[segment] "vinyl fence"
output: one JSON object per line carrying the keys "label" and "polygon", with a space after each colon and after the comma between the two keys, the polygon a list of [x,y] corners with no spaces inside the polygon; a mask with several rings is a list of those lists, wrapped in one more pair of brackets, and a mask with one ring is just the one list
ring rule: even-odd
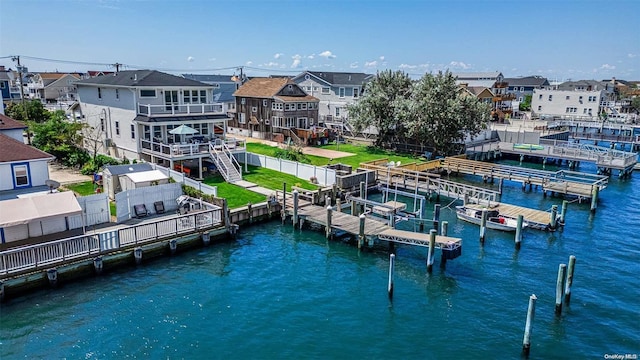
{"label": "vinyl fence", "polygon": [[192,179],[188,177],[183,173],[163,167],[159,165],[155,164],[151,164],[154,169],[162,172],[177,182],[192,187],[201,191],[205,194],[210,195],[217,197],[217,187],[208,185],[196,180]]}
{"label": "vinyl fence", "polygon": [[68,220],[70,229],[82,228],[83,226],[92,226],[98,224],[106,223],[110,222],[110,211],[109,207],[108,194],[104,193],[100,193],[87,196],[77,197],[77,200],[82,209],[82,215],[69,216]]}
{"label": "vinyl fence", "polygon": [[[314,176],[317,180],[318,184],[322,186],[331,186],[336,183],[336,170],[307,164],[303,164],[298,162],[276,158],[264,155],[247,152],[247,163],[250,165],[264,167],[281,172],[289,174],[308,181]],[[244,154],[240,155],[234,155],[239,162],[244,163]]]}
{"label": "vinyl fence", "polygon": [[141,188],[124,191],[116,194],[116,212],[117,222],[125,221],[135,216],[134,206],[144,204],[149,213],[155,213],[154,203],[158,201],[163,201],[165,212],[177,211],[178,207],[176,200],[182,193],[182,188],[180,183],[170,183],[161,185],[145,187]]}

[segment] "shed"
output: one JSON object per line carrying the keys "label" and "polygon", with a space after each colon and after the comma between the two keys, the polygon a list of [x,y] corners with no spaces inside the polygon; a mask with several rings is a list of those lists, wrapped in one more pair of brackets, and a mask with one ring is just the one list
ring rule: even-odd
{"label": "shed", "polygon": [[121,192],[122,190],[120,179],[122,175],[140,172],[144,172],[153,170],[153,167],[147,163],[138,163],[140,164],[120,165],[114,165],[106,166],[103,171],[103,180],[104,192],[107,193],[110,199],[115,199],[115,194]]}
{"label": "shed", "polygon": [[123,191],[155,185],[166,184],[170,181],[167,175],[158,170],[151,170],[149,171],[130,173],[123,174],[120,178],[120,184]]}
{"label": "shed", "polygon": [[8,200],[0,201],[0,241],[3,243],[31,238],[69,230],[69,217],[82,214],[82,209],[72,191],[59,193],[51,193]]}

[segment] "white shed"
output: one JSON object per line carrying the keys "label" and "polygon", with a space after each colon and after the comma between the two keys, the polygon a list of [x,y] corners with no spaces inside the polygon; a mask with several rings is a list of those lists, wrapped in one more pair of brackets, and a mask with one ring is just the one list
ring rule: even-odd
{"label": "white shed", "polygon": [[156,185],[166,184],[170,181],[167,175],[158,170],[152,170],[148,171],[124,174],[120,179],[120,183],[123,191],[129,190]]}

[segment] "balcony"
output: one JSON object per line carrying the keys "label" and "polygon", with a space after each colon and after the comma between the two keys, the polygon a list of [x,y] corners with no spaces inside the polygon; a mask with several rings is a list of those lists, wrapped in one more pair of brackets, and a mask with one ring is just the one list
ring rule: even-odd
{"label": "balcony", "polygon": [[507,94],[496,94],[492,99],[493,102],[508,101],[513,100],[516,98],[515,94],[509,93]]}
{"label": "balcony", "polygon": [[138,114],[150,117],[159,116],[191,115],[225,115],[224,107],[222,103],[214,103],[212,104],[178,104],[164,105],[138,104]]}
{"label": "balcony", "polygon": [[243,152],[247,148],[244,140],[232,138],[226,138],[225,140],[219,139],[215,139],[211,141],[202,141],[191,139],[187,142],[183,143],[175,143],[169,144],[164,141],[156,139],[152,140],[144,139],[140,139],[141,152],[147,154],[161,157],[162,158],[195,158],[209,155],[210,143],[216,146],[223,141],[232,152],[236,151]]}

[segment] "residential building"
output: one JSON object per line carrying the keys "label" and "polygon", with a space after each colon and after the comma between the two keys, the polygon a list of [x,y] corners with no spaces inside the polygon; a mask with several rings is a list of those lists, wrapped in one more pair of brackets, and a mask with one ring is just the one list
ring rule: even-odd
{"label": "residential building", "polygon": [[472,72],[452,73],[457,79],[457,84],[471,88],[488,88],[493,95],[491,100],[492,118],[496,121],[503,121],[512,114],[512,100],[514,100],[514,95],[507,92],[508,84],[505,80],[502,72]]}
{"label": "residential building", "polygon": [[[222,104],[214,101],[213,86],[200,82],[152,70],[137,70],[135,71],[122,71],[113,74],[94,77],[76,82],[81,117],[94,129],[92,136],[85,136],[86,146],[90,151],[94,148],[99,152],[118,158],[137,159],[155,163],[185,172],[202,179],[204,170],[220,159],[217,155],[210,152],[210,142],[224,140],[226,125],[229,119]],[[234,151],[244,151],[244,148],[236,147]]]}
{"label": "residential building", "polygon": [[74,84],[77,81],[81,78],[80,74],[62,73],[54,73],[42,72],[40,73],[31,74],[27,83],[28,95],[31,99],[39,99],[46,103],[61,101],[72,101],[76,99],[77,90]]}
{"label": "residential building", "polygon": [[4,66],[0,66],[0,97],[2,100],[11,98],[10,89],[10,84],[11,80],[9,76],[7,71]]}
{"label": "residential building", "polygon": [[606,90],[590,88],[570,89],[565,87],[563,90],[557,89],[534,89],[533,91],[531,107],[532,115],[545,119],[557,117],[564,118],[592,120],[597,120],[603,109],[602,103],[606,103],[608,97]]}
{"label": "residential building", "polygon": [[332,72],[326,72],[306,71],[292,78],[292,81],[302,88],[307,94],[316,98],[320,101],[318,111],[320,125],[330,127],[334,125],[338,126],[348,119],[348,115],[347,106],[356,102],[362,95],[367,82],[373,79],[374,75],[362,73]]}
{"label": "residential building", "polygon": [[28,128],[23,122],[15,120],[3,114],[0,117],[0,133],[10,137],[20,142],[24,143],[24,130]]}
{"label": "residential building", "polygon": [[236,101],[236,116],[230,123],[230,132],[239,133],[246,136],[261,138],[281,142],[292,141],[300,145],[304,145],[329,136],[322,130],[317,129],[318,111],[319,100],[315,97],[306,93],[301,87],[287,78],[252,78],[243,84],[234,94]]}
{"label": "residential building", "polygon": [[181,75],[185,78],[201,82],[213,86],[213,98],[215,102],[219,102],[223,104],[225,113],[235,113],[235,98],[232,94],[237,90],[238,90],[241,84],[240,78],[232,75],[209,75],[187,74]]}
{"label": "residential building", "polygon": [[505,78],[504,80],[508,85],[507,89],[507,93],[513,94],[517,102],[522,102],[527,95],[533,95],[533,90],[536,89],[548,88],[550,85],[549,81],[545,78],[541,76],[531,76],[512,78]]}

